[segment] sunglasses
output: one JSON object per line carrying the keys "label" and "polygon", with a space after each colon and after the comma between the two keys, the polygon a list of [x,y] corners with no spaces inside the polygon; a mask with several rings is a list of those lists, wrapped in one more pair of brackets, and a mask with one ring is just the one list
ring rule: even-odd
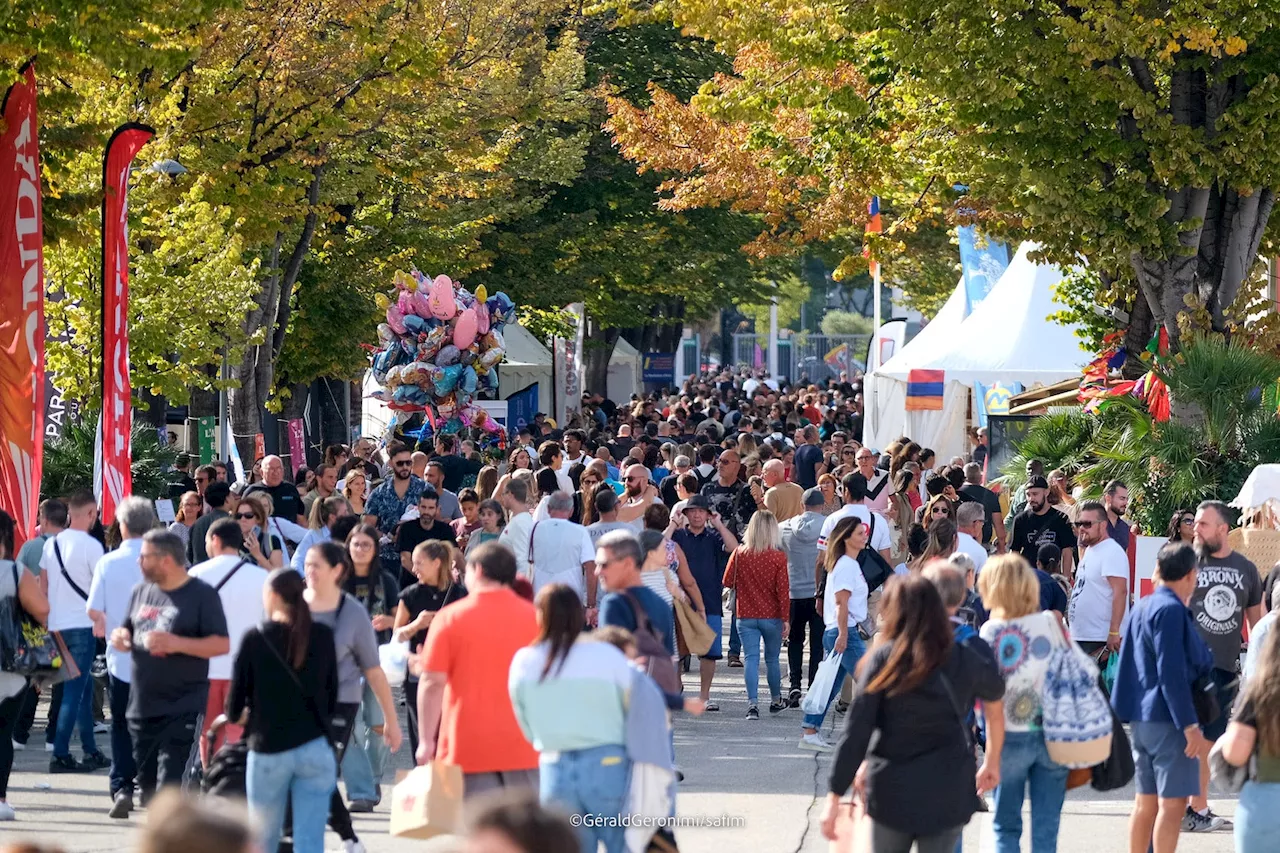
{"label": "sunglasses", "polygon": [[1072,526],[1078,529],[1089,528],[1095,525],[1101,523],[1096,521],[1076,521],[1072,523]]}
{"label": "sunglasses", "polygon": [[1194,525],[1194,517],[1189,516],[1181,518],[1180,523],[1182,525]]}
{"label": "sunglasses", "polygon": [[579,479],[581,485],[593,485],[597,484],[601,481],[595,478],[589,478],[583,477]]}
{"label": "sunglasses", "polygon": [[237,518],[241,519],[252,520],[256,520],[257,518],[256,514],[252,513],[237,513]]}
{"label": "sunglasses", "polygon": [[412,463],[410,459],[405,461],[397,461],[393,463],[393,466],[397,468],[404,467],[411,467]]}

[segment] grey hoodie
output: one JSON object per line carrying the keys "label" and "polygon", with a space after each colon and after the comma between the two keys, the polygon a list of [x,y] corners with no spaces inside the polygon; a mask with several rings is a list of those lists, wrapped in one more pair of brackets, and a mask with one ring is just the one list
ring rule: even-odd
{"label": "grey hoodie", "polygon": [[790,598],[795,599],[814,598],[816,594],[815,569],[818,552],[817,542],[826,517],[818,512],[809,510],[784,522],[780,526],[783,550],[787,553],[790,590]]}

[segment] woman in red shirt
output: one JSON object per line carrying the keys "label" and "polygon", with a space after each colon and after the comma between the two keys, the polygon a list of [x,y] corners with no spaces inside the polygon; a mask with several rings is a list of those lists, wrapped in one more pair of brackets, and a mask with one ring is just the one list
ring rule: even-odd
{"label": "woman in red shirt", "polygon": [[735,590],[739,632],[745,657],[744,675],[749,702],[746,720],[758,720],[758,682],[761,640],[764,644],[767,679],[771,695],[770,713],[777,713],[788,706],[781,696],[780,656],[782,639],[786,633],[790,604],[790,593],[787,556],[780,548],[780,533],[775,516],[767,510],[759,510],[752,516],[741,545],[730,555],[723,580],[724,587]]}

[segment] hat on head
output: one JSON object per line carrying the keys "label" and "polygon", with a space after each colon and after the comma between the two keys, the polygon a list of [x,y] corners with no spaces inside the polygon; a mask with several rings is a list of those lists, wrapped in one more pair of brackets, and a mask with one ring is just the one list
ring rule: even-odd
{"label": "hat on head", "polygon": [[712,509],[710,499],[702,494],[698,494],[690,497],[686,502],[685,509],[701,509],[710,512]]}
{"label": "hat on head", "polygon": [[825,504],[825,497],[820,488],[810,488],[805,491],[803,495],[803,505],[807,507],[822,506]]}
{"label": "hat on head", "polygon": [[1037,488],[1048,489],[1049,485],[1045,477],[1036,474],[1028,479],[1026,487],[1028,489]]}

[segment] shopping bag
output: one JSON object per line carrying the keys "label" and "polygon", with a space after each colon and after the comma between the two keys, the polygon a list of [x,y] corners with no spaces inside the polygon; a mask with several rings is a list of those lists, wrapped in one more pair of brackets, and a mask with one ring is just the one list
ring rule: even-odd
{"label": "shopping bag", "polygon": [[393,788],[390,821],[391,836],[419,839],[427,839],[442,835],[459,833],[462,828],[462,809],[464,789],[463,773],[460,767],[433,761],[427,764],[416,767]]}
{"label": "shopping bag", "polygon": [[387,679],[389,686],[393,687],[402,686],[406,679],[406,671],[409,654],[409,643],[394,641],[378,647],[380,665]]}
{"label": "shopping bag", "polygon": [[842,655],[832,652],[820,663],[814,678],[802,703],[802,710],[807,714],[824,714],[826,710],[828,701],[842,673],[841,663]]}
{"label": "shopping bag", "polygon": [[1114,652],[1109,654],[1103,669],[1102,676],[1104,688],[1108,697],[1110,697],[1114,690],[1114,685],[1118,671],[1119,659],[1119,654]]}
{"label": "shopping bag", "polygon": [[716,635],[704,618],[699,615],[692,604],[676,596],[673,600],[677,622],[686,645],[691,653],[698,656],[706,655],[716,640]]}

